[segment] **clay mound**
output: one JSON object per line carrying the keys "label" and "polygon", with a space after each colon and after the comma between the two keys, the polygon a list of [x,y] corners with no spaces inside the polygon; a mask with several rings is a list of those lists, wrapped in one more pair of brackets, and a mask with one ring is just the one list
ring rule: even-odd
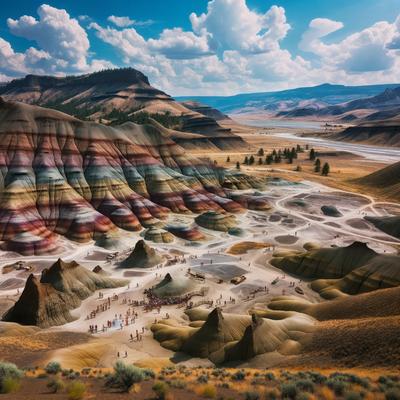
{"label": "clay mound", "polygon": [[322,206],[321,209],[322,213],[327,216],[331,217],[335,217],[337,218],[343,216],[343,214],[334,206]]}
{"label": "clay mound", "polygon": [[229,198],[227,190],[223,186],[224,180],[229,178],[235,188],[250,188],[261,183],[258,179],[223,170],[211,163],[192,157],[173,141],[169,131],[158,124],[138,125],[129,122],[117,127],[106,126],[92,122],[84,122],[60,112],[15,102],[1,102],[0,107],[0,133],[2,137],[0,148],[0,168],[2,176],[0,187],[2,195],[0,210],[0,233],[1,249],[8,251],[14,251],[27,255],[51,253],[58,250],[58,234],[79,243],[94,240],[104,241],[103,235],[119,228],[132,231],[158,224],[171,211],[175,213],[202,212],[209,210],[236,212],[242,211],[243,207]]}
{"label": "clay mound", "polygon": [[69,311],[79,306],[79,300],[75,297],[66,294],[55,289],[49,284],[43,284],[31,273],[26,283],[24,290],[19,299],[15,304],[3,317],[3,321],[14,322],[24,325],[33,325],[45,328],[55,325],[62,325],[74,320]]}
{"label": "clay mound", "polygon": [[292,350],[298,351],[299,347],[298,341],[313,329],[313,319],[305,315],[280,321],[265,320],[247,315],[227,314],[222,313],[220,309],[216,308],[210,313],[204,310],[189,310],[188,314],[191,321],[189,327],[175,326],[169,323],[160,323],[152,325],[152,329],[155,339],[159,341],[162,346],[175,351],[182,351],[195,357],[207,358],[218,364],[230,361],[250,359],[257,355],[277,351],[286,352],[289,346]]}
{"label": "clay mound", "polygon": [[[245,208],[250,210],[261,211],[267,211],[271,209],[272,208],[270,203],[265,199],[256,196],[252,196],[240,194],[231,194],[230,198],[241,205]],[[229,186],[225,180],[224,185],[224,187],[229,187]]]}
{"label": "clay mound", "polygon": [[311,285],[312,289],[318,291],[321,296],[327,298],[334,298],[343,295],[343,293],[352,295],[360,293],[363,293],[385,288],[395,287],[400,285],[400,256],[396,255],[378,255],[360,267],[353,270],[341,279],[332,280],[324,279],[314,281]]}
{"label": "clay mound", "polygon": [[241,237],[245,236],[245,231],[241,228],[239,227],[229,228],[228,232],[230,235],[235,236]]}
{"label": "clay mound", "polygon": [[82,301],[99,289],[114,288],[125,285],[126,281],[112,279],[90,271],[74,262],[66,263],[60,259],[48,269],[43,270],[42,275],[40,280],[32,274],[28,278],[23,292],[18,300],[12,308],[6,312],[3,317],[3,321],[16,322],[23,325],[35,325],[44,328],[56,325],[61,325],[73,321],[70,311],[80,305]]}
{"label": "clay mound", "polygon": [[[369,368],[378,366],[385,368],[398,365],[400,359],[398,330],[400,325],[399,308],[400,288],[384,289],[366,294],[346,297],[317,304],[312,304],[302,299],[291,297],[278,297],[268,304],[268,309],[254,311],[260,316],[284,321],[295,316],[307,314],[316,318],[320,321],[315,323],[311,332],[301,343],[301,352],[298,357],[292,357],[289,365],[302,367],[306,365],[313,366],[317,365],[322,368],[334,368],[363,367]],[[264,363],[268,362],[268,358],[263,358]]]}
{"label": "clay mound", "polygon": [[200,226],[212,230],[227,232],[232,228],[235,228],[237,224],[234,216],[226,214],[222,214],[214,211],[208,211],[195,218],[195,222]]}
{"label": "clay mound", "polygon": [[335,279],[343,277],[357,268],[361,267],[378,255],[364,243],[359,242],[355,242],[347,247],[339,248],[324,248],[312,250],[304,253],[292,255],[288,254],[281,257],[276,257],[271,260],[272,265],[294,275],[309,279],[317,279],[321,278],[330,279]]}
{"label": "clay mound", "polygon": [[393,164],[366,176],[353,181],[357,184],[374,189],[379,188],[383,195],[384,195],[395,200],[400,201],[400,162]]}
{"label": "clay mound", "polygon": [[366,216],[365,219],[366,220],[371,223],[377,228],[391,236],[395,237],[400,239],[400,216],[375,217]]}
{"label": "clay mound", "polygon": [[152,289],[152,293],[156,296],[160,298],[177,297],[195,290],[196,284],[193,280],[183,277],[172,277],[168,272],[163,280],[154,287]]}
{"label": "clay mound", "polygon": [[146,244],[144,240],[139,240],[136,244],[134,249],[130,255],[123,261],[119,264],[119,268],[150,268],[162,262],[162,257],[158,255],[154,249]]}
{"label": "clay mound", "polygon": [[344,319],[367,318],[376,318],[400,315],[400,287],[384,289],[362,294],[349,297],[339,298],[339,299],[309,306],[306,312],[321,321],[325,320]]}
{"label": "clay mound", "polygon": [[330,301],[326,301],[319,303],[312,303],[302,298],[291,296],[283,296],[275,298],[268,304],[267,309],[256,309],[252,311],[261,317],[270,318],[280,316],[286,317],[295,313],[304,313],[313,317],[320,321],[344,319],[371,318],[387,317],[391,316],[400,315],[400,287],[383,289],[351,296],[344,296]]}
{"label": "clay mound", "polygon": [[174,239],[173,235],[169,232],[163,229],[152,227],[145,231],[144,238],[145,240],[152,241],[156,243],[170,243],[174,241]]}
{"label": "clay mound", "polygon": [[226,344],[237,341],[242,337],[247,327],[251,321],[251,317],[245,315],[225,314],[217,307],[210,313],[202,326],[192,335],[187,340],[182,347],[183,351],[194,356],[211,359],[220,362],[224,360],[223,349]]}
{"label": "clay mound", "polygon": [[196,227],[194,226],[190,227],[186,226],[169,226],[168,225],[167,230],[175,236],[182,239],[192,242],[196,242],[204,240],[206,238],[204,234]]}
{"label": "clay mound", "polygon": [[246,329],[241,339],[232,346],[226,348],[225,357],[225,361],[248,360],[258,355],[269,353],[277,351],[286,355],[299,353],[301,347],[300,341],[313,331],[313,320],[304,315],[299,315],[278,321],[269,319],[265,319],[253,314],[251,323]]}
{"label": "clay mound", "polygon": [[126,247],[122,241],[120,236],[109,232],[99,236],[95,242],[96,246],[101,247],[108,250],[120,250]]}

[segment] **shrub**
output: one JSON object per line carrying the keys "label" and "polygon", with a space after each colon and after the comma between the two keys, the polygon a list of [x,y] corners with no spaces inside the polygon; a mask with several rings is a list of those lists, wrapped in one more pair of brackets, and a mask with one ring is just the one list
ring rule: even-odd
{"label": "shrub", "polygon": [[86,386],[83,382],[79,381],[74,381],[68,385],[67,391],[68,399],[71,400],[82,400],[86,392]]}
{"label": "shrub", "polygon": [[333,390],[336,396],[342,396],[347,388],[348,387],[348,383],[340,380],[334,379],[331,379],[327,380],[326,384],[329,388]]}
{"label": "shrub", "polygon": [[212,385],[206,385],[201,389],[200,393],[203,397],[211,399],[216,397],[217,392],[215,387]]}
{"label": "shrub", "polygon": [[245,392],[245,400],[259,400],[260,398],[260,397],[259,393],[255,392]]}
{"label": "shrub", "polygon": [[208,376],[204,374],[203,374],[199,376],[198,375],[197,382],[202,383],[208,383]]}
{"label": "shrub", "polygon": [[141,369],[143,373],[146,380],[149,379],[153,379],[155,378],[155,374],[153,370],[149,368],[145,368]]}
{"label": "shrub", "polygon": [[390,389],[385,392],[385,399],[388,400],[400,400],[400,390],[398,389]]}
{"label": "shrub", "polygon": [[276,380],[275,379],[275,375],[273,374],[275,373],[269,372],[265,374],[265,378],[270,381]]}
{"label": "shrub", "polygon": [[2,383],[2,393],[6,394],[8,393],[12,393],[18,391],[20,387],[20,380],[15,378],[9,377],[5,377]]}
{"label": "shrub", "polygon": [[178,389],[185,389],[187,387],[187,383],[185,381],[178,379],[174,379],[169,382],[169,386]]}
{"label": "shrub", "polygon": [[45,370],[47,374],[56,374],[62,371],[60,363],[56,362],[52,361],[54,362],[50,362],[46,365]]}
{"label": "shrub", "polygon": [[152,389],[155,393],[157,400],[165,400],[169,389],[167,384],[163,382],[157,382],[153,385]]}
{"label": "shrub", "polygon": [[64,383],[61,379],[53,378],[47,383],[47,387],[51,390],[52,393],[56,393],[61,391],[65,388],[65,384]]}
{"label": "shrub", "polygon": [[313,393],[315,388],[314,384],[311,380],[307,379],[302,379],[304,380],[300,380],[295,383],[297,388],[302,391]]}
{"label": "shrub", "polygon": [[345,396],[345,400],[362,400],[362,397],[360,393],[354,392],[347,392]]}
{"label": "shrub", "polygon": [[11,393],[8,390],[16,389],[16,385],[19,385],[19,381],[23,375],[22,371],[18,369],[18,368],[15,364],[4,362],[0,362],[0,393]]}
{"label": "shrub", "polygon": [[292,383],[286,383],[281,385],[281,390],[282,398],[285,399],[295,399],[297,395],[298,391],[296,385]]}
{"label": "shrub", "polygon": [[266,392],[265,397],[266,400],[277,400],[281,398],[279,391],[276,389],[270,389],[270,390]]}
{"label": "shrub", "polygon": [[237,381],[241,381],[245,379],[246,375],[244,371],[242,370],[238,370],[240,371],[235,372],[231,377],[232,380]]}
{"label": "shrub", "polygon": [[146,378],[146,374],[142,369],[132,365],[127,365],[120,361],[118,361],[114,367],[114,373],[107,379],[106,384],[108,386],[118,388],[124,391],[128,392],[132,387],[136,383],[142,382]]}

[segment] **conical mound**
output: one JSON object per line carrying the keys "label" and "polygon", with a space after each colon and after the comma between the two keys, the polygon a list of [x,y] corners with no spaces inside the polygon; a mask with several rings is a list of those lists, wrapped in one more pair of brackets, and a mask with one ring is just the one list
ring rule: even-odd
{"label": "conical mound", "polygon": [[148,268],[153,267],[158,264],[162,262],[162,257],[158,255],[154,249],[146,244],[144,240],[139,240],[136,244],[134,249],[127,259],[126,259],[120,263],[119,268],[123,268],[127,269],[132,268]]}
{"label": "conical mound", "polygon": [[128,281],[113,279],[98,273],[90,271],[73,261],[69,263],[63,261],[59,259],[48,269],[43,270],[40,281],[32,273],[28,278],[24,290],[16,303],[2,318],[6,321],[15,322],[26,325],[36,325],[43,328],[55,325],[62,325],[73,320],[69,311],[79,306],[83,300],[90,296],[97,290],[102,289],[119,287],[125,285]]}

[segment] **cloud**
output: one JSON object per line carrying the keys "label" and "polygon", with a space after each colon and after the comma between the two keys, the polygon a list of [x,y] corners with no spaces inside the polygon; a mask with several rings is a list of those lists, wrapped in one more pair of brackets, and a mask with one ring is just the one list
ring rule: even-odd
{"label": "cloud", "polygon": [[202,36],[209,35],[211,47],[217,50],[234,50],[243,52],[254,53],[266,52],[279,47],[279,41],[285,37],[291,26],[287,22],[284,7],[272,6],[265,14],[260,14],[250,10],[247,5],[245,0],[212,0],[208,3],[207,12],[198,16],[194,13],[190,14],[190,19],[194,32]]}
{"label": "cloud", "polygon": [[165,29],[161,34],[159,39],[148,39],[149,51],[157,52],[164,55],[168,58],[175,59],[188,59],[200,57],[212,54],[208,44],[208,40],[206,36],[198,36],[191,32],[186,32],[179,28],[172,29]]}
{"label": "cloud", "polygon": [[396,24],[391,24],[385,21],[379,22],[361,31],[350,35],[341,41],[329,44],[324,43],[321,39],[333,32],[341,28],[343,24],[332,20],[319,18],[311,21],[309,28],[303,35],[300,45],[302,50],[311,52],[319,56],[324,65],[334,67],[341,69],[350,74],[387,70],[394,66],[394,55],[389,51],[390,46],[395,38],[396,30]]}
{"label": "cloud", "polygon": [[9,18],[7,21],[8,26],[13,34],[36,42],[40,48],[48,53],[54,58],[66,61],[71,67],[77,70],[83,70],[87,68],[87,57],[90,44],[85,30],[81,27],[76,19],[70,17],[66,11],[43,4],[38,9],[39,21],[33,17],[25,15],[16,20]]}
{"label": "cloud", "polygon": [[117,50],[123,57],[123,62],[128,63],[131,61],[144,62],[148,54],[146,41],[134,28],[130,28],[119,30],[110,27],[104,28],[96,23],[91,23],[88,28],[95,30],[98,38],[117,49]]}
{"label": "cloud", "polygon": [[362,84],[400,81],[400,17],[393,23],[382,21],[335,41],[333,36],[327,37],[344,27],[341,22],[325,18],[313,18],[299,43],[302,57],[284,48],[283,41],[291,30],[284,7],[273,6],[264,12],[250,8],[245,0],[209,0],[204,14],[190,14],[191,29],[185,30],[180,26],[163,29],[158,36],[144,38],[135,28],[155,22],[153,21],[138,21],[126,16],[109,15],[109,26],[102,26],[86,14],[73,19],[67,11],[43,4],[38,10],[38,18],[26,15],[7,21],[11,33],[35,42],[33,46],[22,52],[15,51],[10,42],[0,38],[0,80],[11,78],[29,73],[58,75],[74,73],[85,73],[114,66],[110,61],[95,59],[90,50],[88,30],[95,34],[90,37],[108,44],[120,59],[119,65],[127,65],[137,68],[147,75],[153,85],[173,94],[232,94],[236,92],[273,90],[324,83]]}
{"label": "cloud", "polygon": [[309,25],[309,29],[303,34],[299,46],[299,48],[305,51],[313,52],[317,53],[321,52],[321,48],[325,46],[320,39],[325,37],[334,32],[343,28],[343,23],[325,18],[316,18],[311,21]]}
{"label": "cloud", "polygon": [[107,18],[108,21],[112,23],[116,26],[120,28],[130,27],[131,26],[146,26],[151,25],[155,23],[155,21],[151,19],[141,21],[139,20],[130,19],[128,16],[120,16],[122,17],[112,15]]}

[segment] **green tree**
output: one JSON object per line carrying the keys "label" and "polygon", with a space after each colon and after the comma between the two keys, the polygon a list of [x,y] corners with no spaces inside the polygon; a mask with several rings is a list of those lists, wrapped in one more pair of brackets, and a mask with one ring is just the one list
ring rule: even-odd
{"label": "green tree", "polygon": [[314,161],[316,157],[315,150],[312,148],[310,151],[309,155],[309,159],[312,161]]}
{"label": "green tree", "polygon": [[230,163],[230,157],[228,155],[226,162],[229,163]]}
{"label": "green tree", "polygon": [[261,157],[265,156],[264,155],[264,149],[262,148],[261,147],[258,151],[257,155]]}
{"label": "green tree", "polygon": [[317,159],[316,160],[314,166],[316,167],[314,168],[315,172],[320,172],[321,168],[321,162],[319,158]]}
{"label": "green tree", "polygon": [[253,155],[251,155],[249,159],[249,164],[252,165],[254,164],[255,160],[255,159]]}
{"label": "green tree", "polygon": [[236,169],[239,170],[240,170],[240,164],[238,160],[236,163]]}
{"label": "green tree", "polygon": [[260,165],[264,164],[263,163],[263,162],[262,158],[259,158],[258,163]]}
{"label": "green tree", "polygon": [[244,163],[245,165],[249,165],[249,160],[248,156],[245,156]]}
{"label": "green tree", "polygon": [[322,174],[324,176],[328,176],[328,175],[330,171],[330,167],[328,163],[325,163],[323,166],[321,175]]}

